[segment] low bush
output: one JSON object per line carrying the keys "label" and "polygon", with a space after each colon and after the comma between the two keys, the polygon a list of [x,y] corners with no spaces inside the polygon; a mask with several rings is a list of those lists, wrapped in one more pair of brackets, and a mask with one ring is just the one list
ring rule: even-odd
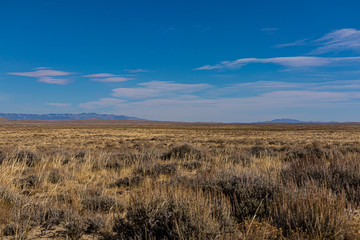
{"label": "low bush", "polygon": [[120,178],[113,183],[110,187],[124,187],[135,186],[139,184],[144,178],[143,176],[135,176],[131,177],[128,177]]}
{"label": "low bush", "polygon": [[276,185],[276,183],[261,176],[253,174],[245,174],[237,175],[223,172],[219,174],[213,179],[202,184],[204,190],[223,194],[229,198],[233,209],[232,213],[239,222],[255,217],[260,220],[269,217],[272,210],[272,202],[274,198],[280,191],[280,187]]}
{"label": "low bush", "polygon": [[18,162],[25,163],[28,167],[32,167],[38,162],[42,159],[37,155],[31,151],[26,150],[22,150],[17,152],[14,157],[15,161]]}
{"label": "low bush", "polygon": [[348,224],[350,217],[349,212],[346,208],[346,203],[344,197],[340,195],[336,196],[326,189],[320,189],[316,187],[312,187],[308,186],[307,190],[300,190],[291,192],[287,192],[283,195],[279,195],[274,202],[274,210],[272,214],[272,221],[275,226],[282,229],[285,236],[291,235],[295,232],[300,233],[306,239],[347,239],[347,234],[349,233]]}
{"label": "low bush", "polygon": [[232,227],[233,223],[230,217],[230,210],[226,205],[221,198],[215,199],[198,194],[192,193],[191,195],[185,192],[178,192],[174,190],[160,192],[142,193],[132,196],[129,204],[126,210],[126,215],[122,217],[120,216],[115,219],[115,223],[113,229],[116,234],[116,239],[217,239],[215,238],[223,239],[220,234],[225,233],[231,234],[233,231]]}
{"label": "low bush", "polygon": [[199,148],[192,146],[188,144],[185,144],[177,146],[174,147],[169,151],[163,154],[161,158],[164,160],[168,160],[172,158],[177,159],[189,159],[200,160],[205,157],[204,156],[203,152]]}
{"label": "low bush", "polygon": [[116,202],[113,198],[102,195],[98,196],[97,195],[93,196],[87,196],[83,199],[81,203],[84,210],[88,210],[96,212],[107,212],[114,208],[116,204]]}
{"label": "low bush", "polygon": [[0,166],[6,159],[6,154],[2,151],[0,149]]}

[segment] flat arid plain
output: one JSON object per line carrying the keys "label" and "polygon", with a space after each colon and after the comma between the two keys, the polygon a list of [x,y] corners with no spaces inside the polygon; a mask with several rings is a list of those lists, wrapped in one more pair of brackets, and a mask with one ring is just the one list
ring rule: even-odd
{"label": "flat arid plain", "polygon": [[360,124],[228,124],[103,120],[63,121],[31,121],[2,119],[0,125],[0,239],[45,239],[49,238],[66,239],[360,239]]}

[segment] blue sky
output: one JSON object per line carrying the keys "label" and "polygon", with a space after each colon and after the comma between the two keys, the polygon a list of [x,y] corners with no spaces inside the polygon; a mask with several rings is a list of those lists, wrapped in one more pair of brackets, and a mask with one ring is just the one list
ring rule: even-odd
{"label": "blue sky", "polygon": [[189,121],[248,122],[270,120],[276,118],[294,118],[302,120],[335,121],[360,121],[360,34],[359,1],[292,1],[258,1],[215,1],[211,0],[155,1],[135,0],[129,1],[101,0],[20,0],[0,1],[0,112],[11,113],[71,113],[90,112],[120,114],[155,120]]}

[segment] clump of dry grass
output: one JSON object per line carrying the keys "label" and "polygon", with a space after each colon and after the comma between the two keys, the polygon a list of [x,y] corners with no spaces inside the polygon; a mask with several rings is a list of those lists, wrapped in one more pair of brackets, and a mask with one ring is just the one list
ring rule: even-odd
{"label": "clump of dry grass", "polygon": [[230,215],[230,209],[225,200],[221,195],[215,197],[205,194],[200,191],[195,192],[184,189],[158,189],[151,191],[140,191],[132,195],[124,217],[119,217],[115,219],[114,229],[119,239],[186,239],[190,238],[197,239],[209,239],[222,238],[236,233],[233,227],[233,221]]}
{"label": "clump of dry grass", "polygon": [[193,146],[192,146],[189,144],[184,144],[182,145],[174,146],[172,149],[162,155],[162,159],[164,160],[177,159],[189,159],[200,160],[205,157],[203,151],[197,147]]}
{"label": "clump of dry grass", "polygon": [[272,221],[277,227],[282,229],[286,237],[295,233],[303,238],[314,239],[346,239],[349,232],[350,211],[346,207],[346,201],[343,195],[335,195],[325,188],[320,188],[312,186],[308,186],[306,190],[299,190],[285,193],[274,200],[274,211],[272,215]]}
{"label": "clump of dry grass", "polygon": [[16,152],[13,158],[16,162],[20,162],[20,163],[24,162],[28,167],[33,167],[36,163],[40,161],[41,159],[38,155],[31,151],[27,150],[22,150],[17,152]]}
{"label": "clump of dry grass", "polygon": [[228,197],[233,209],[232,214],[237,220],[241,222],[254,217],[261,220],[269,217],[272,210],[272,202],[276,195],[279,194],[280,188],[277,184],[270,180],[259,175],[246,173],[240,174],[236,174],[229,172],[221,172],[212,179],[202,184],[204,189],[212,192],[221,193]]}

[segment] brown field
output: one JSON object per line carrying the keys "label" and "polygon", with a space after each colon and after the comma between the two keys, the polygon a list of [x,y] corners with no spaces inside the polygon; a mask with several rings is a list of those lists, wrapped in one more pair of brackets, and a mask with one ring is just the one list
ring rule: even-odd
{"label": "brown field", "polygon": [[145,121],[112,121],[90,120],[65,122],[45,121],[0,120],[0,239],[196,239],[360,239],[360,124],[237,124],[149,122]]}

